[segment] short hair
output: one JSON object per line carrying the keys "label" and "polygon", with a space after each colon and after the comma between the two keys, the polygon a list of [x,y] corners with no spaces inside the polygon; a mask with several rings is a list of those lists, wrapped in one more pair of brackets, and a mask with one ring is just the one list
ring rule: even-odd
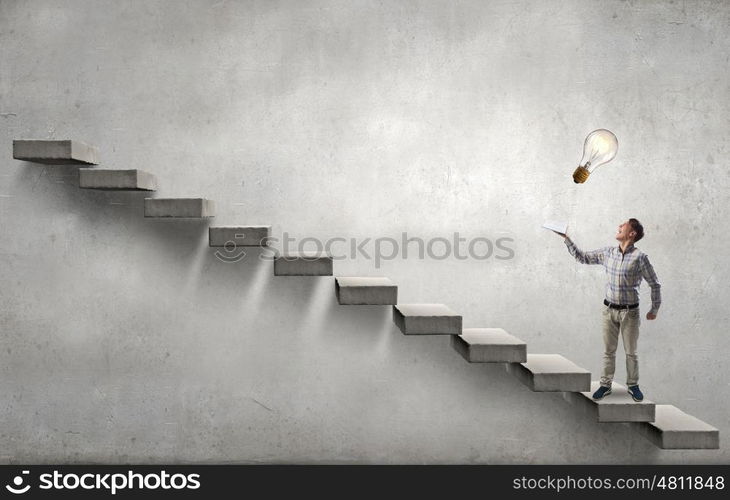
{"label": "short hair", "polygon": [[644,231],[643,226],[638,220],[634,218],[630,218],[629,223],[632,229],[632,230],[636,232],[636,237],[634,238],[634,242],[637,242],[642,239],[644,235]]}

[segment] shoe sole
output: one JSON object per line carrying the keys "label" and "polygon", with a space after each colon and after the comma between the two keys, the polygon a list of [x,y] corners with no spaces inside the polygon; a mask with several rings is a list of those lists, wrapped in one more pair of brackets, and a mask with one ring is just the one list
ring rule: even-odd
{"label": "shoe sole", "polygon": [[632,399],[636,402],[639,402],[643,401],[643,396],[641,399],[637,399],[630,390],[626,392],[631,395]]}
{"label": "shoe sole", "polygon": [[599,398],[592,397],[593,400],[598,401],[602,399],[606,396],[611,394],[613,392],[610,390],[605,393],[604,394],[604,395]]}

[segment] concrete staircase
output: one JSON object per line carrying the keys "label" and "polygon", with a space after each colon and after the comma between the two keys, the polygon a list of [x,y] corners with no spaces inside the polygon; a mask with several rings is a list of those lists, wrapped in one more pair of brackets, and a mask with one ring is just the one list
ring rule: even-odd
{"label": "concrete staircase", "polygon": [[[334,281],[338,303],[342,305],[386,305],[392,307],[394,323],[404,335],[450,335],[452,348],[470,363],[504,363],[506,370],[534,392],[562,392],[564,399],[598,422],[625,422],[660,449],[719,449],[719,430],[671,405],[657,404],[648,400],[635,403],[626,392],[626,388],[614,382],[612,394],[599,401],[593,401],[591,395],[598,385],[597,381],[591,382],[591,373],[558,354],[528,354],[526,343],[500,328],[462,328],[462,317],[444,304],[399,304],[397,286],[387,277],[337,277]],[[13,159],[46,164],[98,165],[98,154],[95,148],[77,141],[15,140],[13,144]],[[82,189],[152,191],[158,187],[154,175],[138,170],[110,170],[80,169],[79,185]],[[204,198],[174,198],[166,199],[144,198],[144,217],[151,218],[207,219],[215,215],[215,202]],[[274,276],[333,276],[333,259],[331,255],[319,252],[292,252],[274,257]],[[271,226],[210,226],[209,247],[268,246]]]}

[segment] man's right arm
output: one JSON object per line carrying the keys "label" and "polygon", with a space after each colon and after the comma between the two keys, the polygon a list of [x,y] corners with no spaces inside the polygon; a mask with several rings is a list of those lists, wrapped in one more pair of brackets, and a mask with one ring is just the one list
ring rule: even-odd
{"label": "man's right arm", "polygon": [[581,251],[566,235],[564,240],[570,254],[579,262],[583,264],[603,264],[605,253],[603,248],[591,251]]}

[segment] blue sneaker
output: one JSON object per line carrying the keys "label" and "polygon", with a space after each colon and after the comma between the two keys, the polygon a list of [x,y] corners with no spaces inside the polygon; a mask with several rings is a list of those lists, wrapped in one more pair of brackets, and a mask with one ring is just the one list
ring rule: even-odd
{"label": "blue sneaker", "polygon": [[643,399],[643,395],[641,391],[640,390],[638,385],[633,385],[635,386],[629,386],[628,389],[628,393],[632,396],[633,400],[637,402],[641,402]]}
{"label": "blue sneaker", "polygon": [[609,386],[600,386],[594,393],[591,397],[595,400],[599,400],[603,398],[605,396],[611,394],[611,387]]}

